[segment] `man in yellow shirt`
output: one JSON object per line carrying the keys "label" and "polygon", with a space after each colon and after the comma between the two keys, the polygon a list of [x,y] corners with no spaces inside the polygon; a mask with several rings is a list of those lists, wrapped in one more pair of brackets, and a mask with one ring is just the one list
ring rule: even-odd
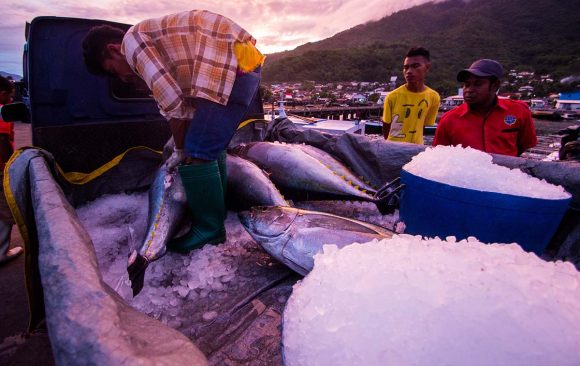
{"label": "man in yellow shirt", "polygon": [[431,66],[429,51],[422,47],[413,47],[408,52],[404,60],[403,71],[406,83],[388,94],[384,102],[383,121],[383,136],[390,141],[405,142],[419,144],[423,144],[423,126],[434,126],[439,106],[440,98],[438,93],[425,85],[425,77]]}

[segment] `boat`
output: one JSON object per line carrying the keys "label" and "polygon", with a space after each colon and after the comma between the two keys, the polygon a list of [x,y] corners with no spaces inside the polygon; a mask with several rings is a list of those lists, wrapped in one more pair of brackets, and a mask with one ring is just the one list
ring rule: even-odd
{"label": "boat", "polygon": [[580,91],[575,91],[577,92],[560,93],[555,105],[556,109],[561,113],[563,119],[570,120],[576,120],[580,119]]}
{"label": "boat", "polygon": [[454,95],[443,99],[440,104],[439,111],[444,112],[446,112],[462,104],[463,104],[464,100],[463,95]]}
{"label": "boat", "polygon": [[267,121],[272,121],[278,118],[286,118],[303,130],[312,129],[322,132],[330,133],[334,135],[339,135],[344,133],[365,134],[365,123],[358,120],[336,120],[303,116],[296,115],[285,111],[284,106],[284,100],[280,100],[278,112],[274,111],[265,114],[263,118]]}
{"label": "boat", "polygon": [[531,99],[529,103],[531,112],[534,118],[556,120],[562,119],[561,113],[557,109],[552,107],[546,100],[542,99]]}

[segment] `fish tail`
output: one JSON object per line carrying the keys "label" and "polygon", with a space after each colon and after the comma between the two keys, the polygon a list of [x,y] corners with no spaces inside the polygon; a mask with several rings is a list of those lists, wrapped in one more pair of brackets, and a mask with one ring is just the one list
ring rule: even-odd
{"label": "fish tail", "polygon": [[148,267],[149,261],[144,257],[138,254],[135,261],[128,266],[127,270],[131,283],[131,287],[133,291],[133,295],[134,297],[138,295],[142,289],[144,284],[144,279],[146,268]]}

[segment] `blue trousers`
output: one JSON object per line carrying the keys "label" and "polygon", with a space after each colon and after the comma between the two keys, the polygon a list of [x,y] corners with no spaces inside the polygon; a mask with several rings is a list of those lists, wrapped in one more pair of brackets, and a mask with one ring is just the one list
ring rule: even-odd
{"label": "blue trousers", "polygon": [[225,106],[205,99],[199,98],[195,100],[196,110],[190,126],[186,135],[184,147],[186,156],[206,160],[217,160],[220,154],[226,149],[242,119],[248,110],[251,103],[257,93],[260,84],[261,66],[252,72],[239,74],[236,79],[227,104]]}

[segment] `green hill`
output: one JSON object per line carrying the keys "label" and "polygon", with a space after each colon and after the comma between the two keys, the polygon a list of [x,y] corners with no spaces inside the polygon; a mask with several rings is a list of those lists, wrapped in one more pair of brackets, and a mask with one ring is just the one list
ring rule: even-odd
{"label": "green hill", "polygon": [[295,50],[269,55],[264,68],[263,77],[265,81],[292,81],[315,80],[320,82],[354,80],[375,81],[385,81],[392,75],[402,76],[401,69],[404,55],[410,46],[423,45],[431,51],[433,67],[427,83],[441,91],[451,91],[457,88],[455,77],[457,71],[467,66],[477,58],[494,58],[501,62],[506,69],[531,70],[544,74],[550,74],[556,79],[566,76],[580,73],[580,5],[577,0],[473,0],[466,2],[458,0],[437,3],[428,3],[395,13],[378,21],[357,26],[324,40],[299,46]]}

